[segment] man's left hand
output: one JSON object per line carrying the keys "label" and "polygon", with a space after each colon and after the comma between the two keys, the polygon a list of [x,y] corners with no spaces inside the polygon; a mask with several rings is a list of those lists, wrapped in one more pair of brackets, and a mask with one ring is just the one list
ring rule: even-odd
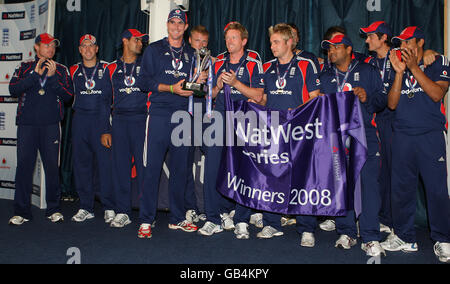
{"label": "man's left hand", "polygon": [[363,88],[359,87],[355,87],[353,90],[354,94],[358,97],[361,103],[365,103],[367,100],[367,94],[365,90]]}

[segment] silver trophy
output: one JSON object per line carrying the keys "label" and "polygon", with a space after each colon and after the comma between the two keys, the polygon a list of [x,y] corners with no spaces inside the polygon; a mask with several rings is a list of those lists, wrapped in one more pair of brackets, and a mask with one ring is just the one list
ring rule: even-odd
{"label": "silver trophy", "polygon": [[190,82],[183,82],[183,90],[193,91],[195,97],[205,97],[208,91],[208,86],[205,84],[196,83],[197,80],[202,72],[207,70],[210,66],[211,58],[211,52],[206,48],[204,47],[199,50],[195,50],[196,67],[196,71]]}

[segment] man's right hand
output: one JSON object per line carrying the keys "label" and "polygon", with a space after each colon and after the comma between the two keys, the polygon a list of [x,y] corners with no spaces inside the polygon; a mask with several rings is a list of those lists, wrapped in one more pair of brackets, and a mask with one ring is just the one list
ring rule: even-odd
{"label": "man's right hand", "polygon": [[406,70],[406,63],[400,61],[395,52],[392,52],[389,57],[389,58],[394,69],[396,73],[403,74]]}
{"label": "man's right hand", "polygon": [[223,89],[224,82],[223,80],[224,72],[220,74],[217,80],[217,84],[216,85],[219,91],[222,89]]}
{"label": "man's right hand", "polygon": [[109,149],[111,148],[112,144],[112,135],[110,134],[103,134],[101,137],[101,144],[105,147]]}
{"label": "man's right hand", "polygon": [[34,72],[40,75],[41,76],[42,76],[46,67],[47,66],[43,66],[43,63],[47,60],[43,58],[40,58],[34,70]]}
{"label": "man's right hand", "polygon": [[193,92],[191,91],[183,90],[183,83],[187,80],[183,79],[177,83],[173,85],[172,84],[173,92],[173,93],[183,97],[189,97],[193,95]]}

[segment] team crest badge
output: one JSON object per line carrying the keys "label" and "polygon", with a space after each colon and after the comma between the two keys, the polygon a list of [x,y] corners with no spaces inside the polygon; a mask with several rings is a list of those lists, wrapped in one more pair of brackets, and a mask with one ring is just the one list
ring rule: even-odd
{"label": "team crest badge", "polygon": [[174,70],[178,71],[182,69],[183,67],[183,62],[184,61],[175,59],[173,60],[172,61],[172,66],[174,69]]}
{"label": "team crest badge", "polygon": [[96,82],[93,80],[87,80],[85,83],[85,85],[86,89],[91,90],[95,88]]}
{"label": "team crest badge", "polygon": [[284,79],[282,78],[277,80],[276,81],[276,87],[280,90],[284,89],[286,87],[287,83],[288,82]]}
{"label": "team crest badge", "polygon": [[411,88],[415,88],[417,84],[417,83],[416,79],[412,76],[408,77],[410,78],[407,78],[405,82],[407,87],[411,89]]}
{"label": "team crest badge", "polygon": [[126,76],[125,80],[124,81],[124,82],[127,87],[131,87],[134,86],[134,85],[136,81],[136,79],[132,76]]}

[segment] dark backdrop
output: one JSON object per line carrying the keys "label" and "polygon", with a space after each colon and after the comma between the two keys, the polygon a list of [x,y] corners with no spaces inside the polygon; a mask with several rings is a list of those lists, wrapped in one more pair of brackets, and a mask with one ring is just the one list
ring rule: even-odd
{"label": "dark backdrop", "polygon": [[272,58],[267,30],[270,26],[282,22],[293,22],[299,27],[301,36],[299,46],[321,57],[320,43],[326,30],[331,26],[338,25],[345,27],[354,44],[357,51],[366,52],[364,40],[359,37],[359,28],[368,26],[372,22],[382,20],[387,21],[392,27],[394,34],[398,35],[406,26],[413,25],[420,26],[426,33],[427,47],[442,53],[444,48],[444,0],[379,0],[381,11],[368,12],[366,0],[217,0],[213,1],[207,0],[190,0],[190,19],[192,27],[199,24],[205,25],[211,33],[210,47],[214,54],[220,53],[226,49],[223,37],[223,28],[231,21],[239,21],[249,30],[249,39],[248,48],[258,51],[263,59],[267,61]]}
{"label": "dark backdrop", "polygon": [[[115,61],[121,54],[121,50],[117,48],[122,31],[129,28],[135,28],[143,32],[148,31],[148,16],[140,11],[140,0],[81,0],[81,11],[68,11],[67,6],[67,0],[56,0],[55,27],[55,37],[59,39],[61,44],[56,56],[57,61],[69,67],[74,64],[81,61],[81,57],[78,50],[79,40],[83,34],[89,33],[97,37],[99,48],[99,58],[108,62]],[[63,133],[61,157],[61,182],[63,195],[74,195],[74,186],[72,164],[72,153],[71,132],[72,110],[70,106],[66,106],[65,118],[62,127]]]}

